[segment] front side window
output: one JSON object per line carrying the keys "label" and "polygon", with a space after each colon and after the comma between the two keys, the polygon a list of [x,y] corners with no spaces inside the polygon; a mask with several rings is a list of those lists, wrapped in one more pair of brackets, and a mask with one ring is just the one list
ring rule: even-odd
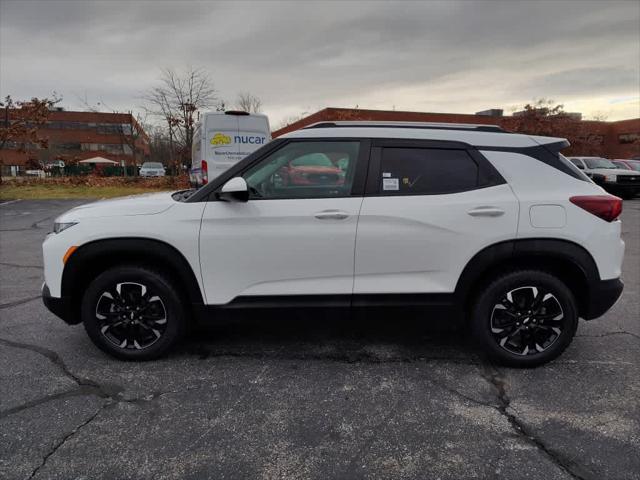
{"label": "front side window", "polygon": [[477,188],[479,184],[479,167],[473,158],[464,150],[431,149],[423,148],[394,148],[383,148],[382,152],[380,174],[380,193],[387,195],[418,195],[443,194],[469,190]]}
{"label": "front side window", "polygon": [[249,187],[251,199],[284,199],[307,198],[344,197],[350,195],[353,182],[360,143],[356,141],[329,141],[295,142],[286,145],[252,167],[242,175]]}

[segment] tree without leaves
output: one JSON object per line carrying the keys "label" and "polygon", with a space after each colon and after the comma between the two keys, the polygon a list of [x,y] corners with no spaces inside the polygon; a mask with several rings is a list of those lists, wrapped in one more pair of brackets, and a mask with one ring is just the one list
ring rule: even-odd
{"label": "tree without leaves", "polygon": [[170,145],[167,127],[155,125],[157,126],[149,126],[145,128],[149,135],[150,157],[150,161],[158,162],[171,167],[171,162]]}
{"label": "tree without leaves", "polygon": [[[132,112],[128,112],[132,121],[129,125],[121,124],[118,129],[120,137],[123,153],[127,153],[125,150],[125,145],[130,151],[133,156],[134,168],[134,176],[137,176],[138,172],[137,168],[140,149],[140,143],[146,136],[143,126],[146,119],[139,114],[134,117]],[[126,165],[124,169],[124,174],[126,177]]]}
{"label": "tree without leaves", "polygon": [[238,93],[237,102],[237,109],[243,111],[250,113],[260,113],[262,106],[262,102],[260,98],[248,92]]}
{"label": "tree without leaves", "polygon": [[147,111],[152,114],[163,119],[168,125],[172,152],[174,148],[175,141],[185,164],[189,164],[194,131],[196,120],[196,112],[203,109],[213,108],[216,104],[217,94],[209,74],[203,70],[191,68],[183,73],[178,73],[172,69],[167,68],[162,71],[159,84],[142,97],[147,104]]}

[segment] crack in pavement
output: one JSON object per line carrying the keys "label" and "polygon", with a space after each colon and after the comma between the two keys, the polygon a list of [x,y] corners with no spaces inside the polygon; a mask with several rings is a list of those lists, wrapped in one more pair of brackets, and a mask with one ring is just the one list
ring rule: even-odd
{"label": "crack in pavement", "polygon": [[95,395],[96,391],[93,387],[79,386],[78,387],[60,392],[51,394],[23,403],[23,404],[0,411],[0,420],[8,416],[39,405],[60,399],[86,395]]}
{"label": "crack in pavement", "polygon": [[506,391],[506,380],[503,375],[499,372],[495,366],[485,364],[484,372],[481,373],[482,378],[486,381],[494,388],[499,404],[497,408],[498,412],[505,417],[515,432],[520,436],[546,455],[549,460],[561,470],[573,478],[579,480],[588,480],[597,477],[585,467],[576,463],[576,462],[563,456],[549,447],[539,438],[535,436],[515,414],[508,410],[515,410],[510,406],[511,400]]}
{"label": "crack in pavement", "polygon": [[0,419],[12,414],[58,399],[86,395],[94,395],[106,400],[95,413],[71,431],[64,435],[43,458],[41,463],[34,469],[29,477],[31,480],[45,466],[48,461],[66,442],[83,428],[97,418],[100,413],[107,408],[111,408],[122,403],[140,405],[151,403],[165,395],[180,393],[187,390],[194,390],[189,388],[167,391],[160,391],[138,397],[128,399],[122,397],[123,388],[118,386],[106,386],[85,378],[81,378],[70,371],[60,356],[55,352],[46,348],[0,338],[0,344],[11,347],[31,351],[44,356],[60,369],[65,375],[76,383],[78,388],[46,396],[0,412]]}
{"label": "crack in pavement", "polygon": [[104,402],[97,411],[86,420],[79,425],[75,428],[63,436],[61,440],[56,443],[50,451],[46,453],[41,462],[32,472],[28,478],[30,479],[34,478],[37,473],[45,466],[50,457],[56,453],[66,442],[84,427],[96,419],[100,412],[102,412],[109,404]]}
{"label": "crack in pavement", "polygon": [[92,391],[94,395],[104,398],[118,400],[123,388],[119,386],[112,386],[102,385],[92,380],[80,377],[70,371],[60,356],[55,351],[42,347],[25,343],[12,341],[4,338],[0,338],[0,344],[16,348],[32,351],[45,357],[61,370],[65,375],[79,386]]}
{"label": "crack in pavement", "polygon": [[43,296],[40,295],[36,296],[23,299],[12,302],[1,304],[0,305],[0,310],[6,309],[21,305],[42,298],[42,297]]}
{"label": "crack in pavement", "polygon": [[133,398],[123,398],[124,388],[118,385],[104,385],[89,379],[79,377],[70,371],[60,356],[54,351],[41,347],[0,338],[0,344],[15,348],[23,349],[37,353],[46,357],[70,379],[77,384],[76,388],[71,389],[38,398],[0,412],[0,419],[12,414],[58,399],[87,395],[93,395],[108,400],[108,405],[114,405],[118,403],[124,403],[140,405],[152,402],[165,395],[180,393],[184,391],[193,390],[197,387],[187,387],[177,390],[159,391]]}

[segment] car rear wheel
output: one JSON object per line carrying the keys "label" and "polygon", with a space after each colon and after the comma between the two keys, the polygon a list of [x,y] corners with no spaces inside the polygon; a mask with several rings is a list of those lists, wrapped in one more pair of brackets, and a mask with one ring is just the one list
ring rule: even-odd
{"label": "car rear wheel", "polygon": [[92,341],[102,350],[118,358],[128,360],[146,360],[156,358],[168,352],[180,338],[185,330],[186,319],[180,296],[164,274],[141,267],[127,266],[107,270],[94,279],[83,296],[81,311],[85,328]]}
{"label": "car rear wheel", "polygon": [[472,318],[474,334],[485,351],[494,359],[503,364],[516,367],[534,367],[545,363],[555,358],[563,352],[572,341],[577,327],[578,317],[575,299],[568,287],[557,277],[542,271],[527,270],[509,273],[494,280],[478,295]]}

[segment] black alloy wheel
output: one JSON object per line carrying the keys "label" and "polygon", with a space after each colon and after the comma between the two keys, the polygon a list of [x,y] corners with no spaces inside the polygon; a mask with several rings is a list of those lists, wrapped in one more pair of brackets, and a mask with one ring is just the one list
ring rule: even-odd
{"label": "black alloy wheel", "polygon": [[100,274],[91,282],[82,299],[81,313],[85,328],[92,341],[102,350],[118,358],[128,360],[146,360],[156,358],[168,352],[184,333],[186,324],[185,304],[180,294],[166,274],[139,266],[120,266],[108,270]]}
{"label": "black alloy wheel", "polygon": [[492,336],[499,346],[512,354],[521,355],[531,355],[545,351],[558,339],[566,327],[564,314],[561,304],[553,294],[535,286],[525,286],[508,291],[493,308],[490,323]]}
{"label": "black alloy wheel", "polygon": [[517,270],[502,275],[489,283],[478,295],[471,312],[472,329],[475,337],[488,355],[502,364],[517,367],[533,367],[541,365],[555,358],[565,350],[574,337],[578,322],[578,307],[573,293],[564,282],[551,273],[534,270]]}
{"label": "black alloy wheel", "polygon": [[166,330],[167,324],[167,312],[161,297],[146,285],[133,282],[121,282],[102,292],[98,300],[95,313],[101,333],[107,340],[119,348],[140,350],[149,347],[159,340]]}

